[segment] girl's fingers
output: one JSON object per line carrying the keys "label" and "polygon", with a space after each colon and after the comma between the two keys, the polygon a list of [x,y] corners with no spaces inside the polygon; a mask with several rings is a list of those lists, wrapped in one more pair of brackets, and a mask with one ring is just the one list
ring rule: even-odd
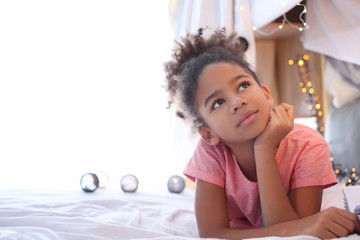
{"label": "girl's fingers", "polygon": [[358,219],[356,215],[350,212],[343,209],[334,208],[332,207],[327,210],[326,209],[327,213],[326,217],[331,221],[327,221],[325,225],[326,228],[329,233],[336,235],[336,237],[344,237],[348,236],[348,235],[358,231],[359,223]]}
{"label": "girl's fingers", "polygon": [[292,121],[294,120],[295,112],[295,107],[291,105],[283,103],[278,106],[274,107],[274,111],[276,111],[280,113],[278,114],[283,113],[284,115],[282,116],[286,116]]}
{"label": "girl's fingers", "polygon": [[286,111],[289,116],[289,117],[293,122],[295,115],[295,107],[292,105],[284,103],[283,103],[279,105],[284,107]]}
{"label": "girl's fingers", "polygon": [[348,219],[344,218],[340,219],[340,218],[334,221],[331,226],[328,226],[328,230],[334,234],[338,237],[343,237],[347,236],[351,233],[352,233],[354,229],[351,226],[355,225]]}
{"label": "girl's fingers", "polygon": [[347,228],[349,232],[359,232],[360,230],[360,223],[358,217],[353,213],[342,209],[338,209],[338,213],[345,219],[343,221],[339,220],[337,222]]}
{"label": "girl's fingers", "polygon": [[282,104],[278,106],[276,106],[274,107],[272,112],[275,114],[279,121],[282,121],[288,125],[293,126],[294,118],[294,107],[290,105],[286,104]]}
{"label": "girl's fingers", "polygon": [[347,230],[340,225],[334,223],[325,227],[327,227],[328,234],[327,232],[326,240],[327,239],[331,239],[335,238],[344,237],[348,236],[348,234]]}

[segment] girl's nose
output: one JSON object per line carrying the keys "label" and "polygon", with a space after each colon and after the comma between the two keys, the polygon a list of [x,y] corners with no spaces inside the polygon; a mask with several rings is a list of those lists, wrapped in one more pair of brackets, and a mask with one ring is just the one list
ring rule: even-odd
{"label": "girl's nose", "polygon": [[234,98],[231,108],[231,112],[234,113],[235,113],[242,107],[247,104],[247,102],[245,98],[237,97],[235,98]]}

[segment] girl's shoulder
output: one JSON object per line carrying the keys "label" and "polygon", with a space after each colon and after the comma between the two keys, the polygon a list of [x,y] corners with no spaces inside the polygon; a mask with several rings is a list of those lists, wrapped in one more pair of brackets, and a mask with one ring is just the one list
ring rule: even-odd
{"label": "girl's shoulder", "polygon": [[293,130],[285,137],[289,139],[305,140],[309,140],[309,138],[318,140],[323,141],[325,141],[323,136],[316,130],[310,127],[299,123],[295,123],[294,126]]}
{"label": "girl's shoulder", "polygon": [[204,139],[200,137],[197,143],[196,149],[201,149],[213,151],[219,151],[221,152],[228,151],[228,150],[227,146],[220,142],[219,144],[215,145],[208,144]]}
{"label": "girl's shoulder", "polygon": [[200,138],[195,149],[195,153],[198,153],[204,156],[211,156],[215,159],[220,162],[226,160],[232,159],[233,157],[232,151],[231,151],[229,147],[228,147],[224,144],[220,142],[219,144],[215,145],[211,145],[201,138]]}

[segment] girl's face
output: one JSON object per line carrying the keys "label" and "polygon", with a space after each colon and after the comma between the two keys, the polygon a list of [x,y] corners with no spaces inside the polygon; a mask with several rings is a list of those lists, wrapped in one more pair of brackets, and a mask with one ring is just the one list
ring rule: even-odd
{"label": "girl's face", "polygon": [[211,144],[216,144],[220,141],[228,145],[242,143],[253,140],[263,132],[268,122],[270,110],[273,104],[273,100],[267,88],[258,84],[251,74],[238,65],[231,63],[214,63],[205,67],[199,77],[198,82],[198,87],[196,93],[196,98],[197,110],[207,126],[199,127],[199,132],[204,139],[208,138],[212,140]]}

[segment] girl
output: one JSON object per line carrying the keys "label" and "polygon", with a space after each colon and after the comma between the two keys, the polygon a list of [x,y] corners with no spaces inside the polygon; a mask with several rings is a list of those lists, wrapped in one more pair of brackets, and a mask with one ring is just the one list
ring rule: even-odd
{"label": "girl", "polygon": [[238,42],[235,34],[227,35],[224,29],[215,31],[207,40],[203,36],[203,29],[199,29],[196,35],[188,34],[174,50],[173,60],[165,63],[169,104],[174,104],[177,109],[177,115],[189,123],[201,136],[194,153],[183,173],[196,182],[195,211],[200,237],[238,239],[254,237],[275,236],[311,235],[322,238],[330,238],[346,236],[360,229],[356,215],[341,209],[333,208],[320,212],[323,189],[337,183],[329,158],[329,149],[322,136],[310,128],[294,123],[294,107],[284,103],[274,107],[274,100],[266,87],[260,84],[255,74],[244,59],[243,45]]}

